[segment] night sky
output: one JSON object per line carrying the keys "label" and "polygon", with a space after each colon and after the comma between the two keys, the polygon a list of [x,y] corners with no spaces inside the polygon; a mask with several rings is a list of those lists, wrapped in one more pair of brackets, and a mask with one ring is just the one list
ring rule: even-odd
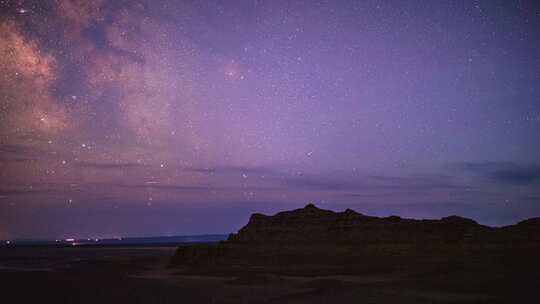
{"label": "night sky", "polygon": [[232,232],[244,225],[252,212],[270,213],[300,207],[311,201],[321,207],[336,210],[351,208],[370,215],[436,218],[454,214],[472,218],[485,225],[503,225],[540,215],[540,4],[536,1],[240,1],[18,1],[0,0],[0,239],[31,237],[45,238],[174,235]]}

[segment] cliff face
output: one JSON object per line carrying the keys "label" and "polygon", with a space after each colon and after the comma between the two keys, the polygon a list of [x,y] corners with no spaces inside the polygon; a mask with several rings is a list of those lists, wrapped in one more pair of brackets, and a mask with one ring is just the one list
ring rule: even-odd
{"label": "cliff face", "polygon": [[463,263],[475,264],[475,267],[503,262],[508,263],[507,259],[532,257],[532,255],[540,253],[540,219],[531,219],[512,226],[500,228],[492,228],[481,225],[472,220],[455,216],[446,217],[439,220],[424,220],[404,219],[395,216],[384,218],[363,215],[349,209],[341,212],[320,209],[310,204],[301,209],[281,212],[273,216],[253,214],[247,224],[235,234],[231,234],[227,240],[215,245],[202,245],[179,247],[171,263],[172,266],[205,271],[227,271],[233,269],[263,269],[267,271],[313,273],[337,273],[414,268],[426,268]]}

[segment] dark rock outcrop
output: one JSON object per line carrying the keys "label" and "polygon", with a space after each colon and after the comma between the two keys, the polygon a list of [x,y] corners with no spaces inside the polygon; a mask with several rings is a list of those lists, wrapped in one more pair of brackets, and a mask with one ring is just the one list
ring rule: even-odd
{"label": "dark rock outcrop", "polygon": [[227,240],[214,245],[181,246],[171,262],[171,267],[180,267],[187,271],[202,272],[224,272],[254,270],[303,274],[354,273],[372,271],[430,270],[443,267],[496,267],[502,263],[514,267],[538,267],[536,256],[540,256],[540,219],[530,219],[511,226],[496,228],[481,225],[472,220],[456,216],[445,217],[439,220],[425,220],[405,219],[395,216],[384,218],[363,215],[350,209],[340,212],[320,209],[311,204],[301,209],[281,212],[273,216],[253,214],[248,223],[235,234],[231,234]]}

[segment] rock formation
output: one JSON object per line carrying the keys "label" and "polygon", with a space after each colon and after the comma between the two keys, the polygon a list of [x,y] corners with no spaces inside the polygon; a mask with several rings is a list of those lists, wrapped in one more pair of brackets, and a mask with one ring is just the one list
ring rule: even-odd
{"label": "rock formation", "polygon": [[311,204],[301,209],[281,212],[273,216],[253,214],[248,223],[235,234],[231,234],[227,240],[214,245],[196,245],[179,247],[171,262],[171,267],[178,267],[188,271],[203,272],[256,271],[307,274],[353,273],[387,271],[427,271],[449,267],[470,267],[480,269],[484,267],[496,267],[502,263],[519,267],[538,267],[537,257],[540,253],[540,218],[530,219],[511,226],[496,228],[481,225],[472,220],[456,216],[445,217],[439,220],[425,220],[405,219],[395,216],[383,218],[363,215],[349,209],[341,212],[320,209]]}

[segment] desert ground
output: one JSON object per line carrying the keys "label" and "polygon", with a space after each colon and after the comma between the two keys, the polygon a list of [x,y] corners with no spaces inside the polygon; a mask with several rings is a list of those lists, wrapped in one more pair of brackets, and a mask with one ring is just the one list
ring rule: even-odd
{"label": "desert ground", "polygon": [[502,273],[472,273],[458,267],[451,269],[442,267],[440,272],[424,273],[367,273],[363,275],[301,276],[249,272],[244,274],[213,276],[189,275],[178,269],[171,269],[167,267],[176,247],[54,247],[0,247],[0,281],[2,299],[11,299],[12,303],[268,303],[465,303],[536,303],[540,278],[538,274],[512,273],[511,269]]}

